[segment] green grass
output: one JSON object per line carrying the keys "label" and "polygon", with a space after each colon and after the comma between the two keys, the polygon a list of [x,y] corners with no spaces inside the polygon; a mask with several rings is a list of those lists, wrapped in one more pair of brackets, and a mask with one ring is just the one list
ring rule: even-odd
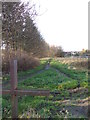
{"label": "green grass", "polygon": [[79,83],[80,81],[80,86],[83,87],[88,87],[88,71],[84,70],[80,71],[82,70],[78,70],[68,69],[68,64],[66,65],[67,64],[63,64],[57,61],[53,60],[51,63],[51,66],[57,69],[61,72],[63,73],[69,77],[78,81]]}
{"label": "green grass", "polygon": [[[35,116],[39,118],[39,117],[44,118],[48,118],[50,117],[60,119],[58,118],[62,118],[66,116],[70,116],[71,113],[66,114],[62,114],[60,111],[63,109],[64,105],[59,102],[60,101],[71,99],[71,97],[68,90],[72,89],[77,88],[78,84],[78,80],[80,82],[80,86],[82,87],[86,87],[88,86],[87,82],[86,71],[82,71],[68,70],[68,66],[66,65],[61,64],[55,61],[52,61],[51,64],[52,67],[56,68],[62,72],[66,74],[66,76],[58,72],[54,69],[51,68],[39,74],[34,75],[33,77],[19,82],[18,87],[20,89],[43,89],[47,90],[47,89],[51,91],[51,92],[55,92],[57,91],[61,93],[59,94],[54,94],[54,93],[48,97],[41,97],[37,96],[33,97],[34,96],[28,96],[18,97],[19,105],[18,103],[19,115],[21,118],[22,114],[27,117],[28,115],[26,114],[29,114],[29,117],[35,117]],[[10,112],[11,107],[10,102],[10,96],[3,96],[3,117],[12,115],[11,114],[11,110]],[[35,72],[41,69],[43,67],[40,67],[43,66],[44,67],[46,61],[44,60],[42,61],[41,62],[41,66],[34,69],[33,72]],[[78,100],[80,98],[80,94],[78,92],[78,96],[73,95],[75,99],[75,96]],[[29,74],[27,70],[25,73],[19,73],[19,75]],[[32,107],[33,111],[33,112],[28,113],[28,112]],[[82,97],[83,95],[86,97],[87,97],[86,93],[82,93]],[[9,112],[5,112],[4,108],[5,109],[7,109],[5,110]],[[73,117],[72,115],[71,117]],[[9,114],[6,114],[7,113]]]}

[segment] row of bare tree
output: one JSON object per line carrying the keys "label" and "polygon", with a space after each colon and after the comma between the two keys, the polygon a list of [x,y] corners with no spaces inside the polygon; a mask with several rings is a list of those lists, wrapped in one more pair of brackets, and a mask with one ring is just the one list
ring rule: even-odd
{"label": "row of bare tree", "polygon": [[31,5],[31,6],[27,4],[24,4],[20,2],[3,2],[2,5],[2,48],[3,48],[7,51],[17,51],[18,49],[22,51],[22,50],[26,51],[30,54],[37,57],[41,57],[54,56],[54,55],[58,56],[62,56],[62,48],[60,47],[56,47],[54,46],[50,47],[45,41],[38,30],[34,22],[34,20],[37,15],[37,11],[35,9],[35,4]]}

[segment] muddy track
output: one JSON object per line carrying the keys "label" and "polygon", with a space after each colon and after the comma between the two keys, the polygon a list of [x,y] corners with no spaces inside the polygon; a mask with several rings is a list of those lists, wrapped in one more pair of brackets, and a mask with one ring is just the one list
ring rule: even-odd
{"label": "muddy track", "polygon": [[60,74],[66,77],[70,78],[72,77],[70,77],[64,73],[57,69],[53,67],[49,67],[54,70]]}
{"label": "muddy track", "polygon": [[[34,76],[43,72],[44,71],[46,70],[44,69],[42,70],[41,70],[33,74],[31,74],[27,76],[23,76],[18,78],[18,82],[21,82]],[[7,81],[2,84],[2,88],[4,88],[4,89],[8,87],[9,84],[10,86],[10,81],[11,80]]]}
{"label": "muddy track", "polygon": [[[48,65],[48,61],[45,63],[47,63],[42,70],[37,71],[37,72],[26,76],[18,77],[18,82],[21,82],[34,76],[41,73],[50,68],[50,61]],[[7,81],[2,83],[2,89],[4,89],[8,88],[8,87],[10,84],[10,80]]]}
{"label": "muddy track", "polygon": [[[34,76],[43,72],[48,69],[50,69],[54,70],[60,74],[66,77],[71,78],[69,77],[65,74],[61,72],[57,69],[53,67],[50,66],[50,64],[47,64],[44,69],[37,71],[36,73],[25,76],[20,77],[18,78],[18,82],[21,82]],[[3,89],[8,88],[6,87],[10,85],[10,80],[2,83],[2,88],[5,88]]]}

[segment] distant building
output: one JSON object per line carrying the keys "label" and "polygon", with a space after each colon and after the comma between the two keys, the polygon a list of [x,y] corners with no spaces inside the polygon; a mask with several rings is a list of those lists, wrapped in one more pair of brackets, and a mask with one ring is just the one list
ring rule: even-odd
{"label": "distant building", "polygon": [[71,56],[75,57],[73,56],[79,56],[80,54],[80,52],[78,51],[71,51],[69,52],[64,52],[64,57],[73,57]]}

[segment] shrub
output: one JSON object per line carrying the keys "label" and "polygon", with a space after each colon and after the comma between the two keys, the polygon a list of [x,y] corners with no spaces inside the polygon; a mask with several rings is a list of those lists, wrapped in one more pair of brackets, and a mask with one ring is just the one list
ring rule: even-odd
{"label": "shrub", "polygon": [[9,50],[8,55],[6,51],[3,51],[2,56],[2,69],[3,73],[9,73],[10,69],[10,59],[12,55],[15,55],[16,60],[17,58],[18,64],[18,71],[23,71],[35,68],[36,66],[40,65],[39,59],[36,58],[28,54],[27,52],[23,51],[17,50],[17,52],[12,52],[12,54]]}

